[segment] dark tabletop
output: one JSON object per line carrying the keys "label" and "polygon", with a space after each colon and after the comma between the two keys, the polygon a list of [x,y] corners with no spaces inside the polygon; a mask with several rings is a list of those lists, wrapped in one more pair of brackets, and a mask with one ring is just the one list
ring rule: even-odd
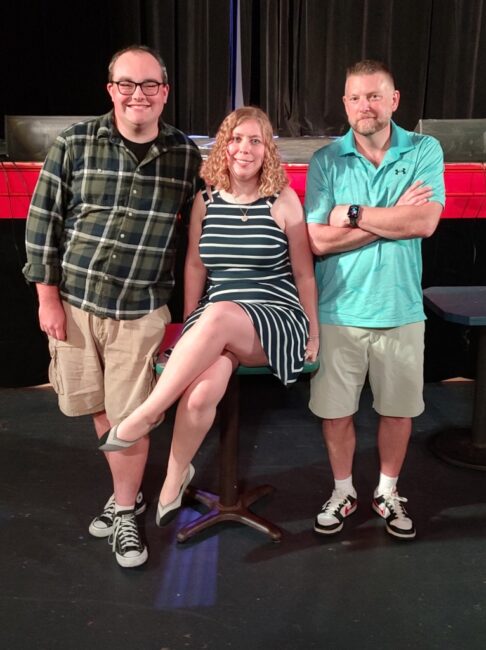
{"label": "dark tabletop", "polygon": [[424,304],[444,320],[464,325],[475,326],[486,326],[486,286],[455,286],[453,287],[430,287],[424,290]]}

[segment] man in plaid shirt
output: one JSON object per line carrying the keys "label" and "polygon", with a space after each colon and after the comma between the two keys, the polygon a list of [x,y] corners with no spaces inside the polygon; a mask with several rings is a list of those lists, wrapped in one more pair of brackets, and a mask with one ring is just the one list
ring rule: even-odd
{"label": "man in plaid shirt", "polygon": [[[197,147],[185,134],[161,121],[161,115],[170,93],[165,65],[157,51],[136,45],[117,52],[110,61],[107,89],[113,103],[112,112],[92,120],[74,125],[58,136],[45,161],[30,206],[26,231],[27,264],[24,269],[25,278],[37,285],[40,328],[48,335],[51,358],[49,378],[58,395],[60,410],[68,416],[92,415],[97,437],[122,420],[149,395],[155,383],[154,360],[170,318],[167,303],[173,290],[178,218],[181,211],[189,208],[199,185],[198,174],[201,158]],[[124,567],[135,567],[147,561],[148,552],[140,537],[135,517],[147,508],[140,487],[148,453],[148,436],[127,452],[106,455],[115,488],[102,513],[91,522],[89,532],[96,537],[108,537],[118,563]]]}

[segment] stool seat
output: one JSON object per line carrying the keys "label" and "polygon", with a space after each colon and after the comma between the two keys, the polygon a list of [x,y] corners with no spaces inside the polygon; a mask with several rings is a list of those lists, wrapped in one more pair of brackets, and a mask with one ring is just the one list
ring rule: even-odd
{"label": "stool seat", "polygon": [[[248,366],[240,365],[237,369],[237,375],[271,375],[273,370],[268,366]],[[305,362],[304,367],[301,374],[306,374],[311,373],[315,371],[319,368],[319,363],[317,360],[314,362]]]}
{"label": "stool seat", "polygon": [[[182,543],[208,528],[223,521],[234,521],[251,527],[267,535],[275,542],[280,542],[282,535],[282,529],[252,512],[249,508],[255,501],[275,491],[273,486],[266,484],[244,491],[240,491],[238,479],[239,396],[239,377],[245,375],[272,375],[270,366],[246,366],[240,365],[230,379],[228,386],[218,408],[220,415],[219,493],[218,494],[190,486],[186,490],[186,494],[207,507],[208,511],[179,530],[177,534],[177,541]],[[175,343],[182,328],[180,324],[169,325],[160,349],[162,355],[163,351]],[[311,373],[318,369],[319,362],[305,362],[302,374]],[[163,363],[156,363],[156,371],[160,374],[163,370]]]}

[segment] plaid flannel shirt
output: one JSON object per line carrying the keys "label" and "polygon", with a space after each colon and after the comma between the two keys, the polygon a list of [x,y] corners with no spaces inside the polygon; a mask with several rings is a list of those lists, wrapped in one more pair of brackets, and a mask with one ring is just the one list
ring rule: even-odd
{"label": "plaid flannel shirt", "polygon": [[124,320],[136,319],[167,303],[174,285],[173,271],[176,251],[178,214],[189,207],[199,186],[198,174],[201,158],[198,148],[186,135],[161,121],[159,135],[142,162],[138,162],[117,133],[111,112],[96,119],[74,125],[59,135],[48,153],[36,186],[29,211],[26,228],[27,263],[24,268],[25,278],[36,283],[58,285],[61,297],[74,306],[102,317]]}

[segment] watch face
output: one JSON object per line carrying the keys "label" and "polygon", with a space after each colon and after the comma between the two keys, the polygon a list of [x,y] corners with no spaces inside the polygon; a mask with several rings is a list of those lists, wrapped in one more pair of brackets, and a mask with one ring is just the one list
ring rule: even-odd
{"label": "watch face", "polygon": [[347,214],[350,224],[350,226],[354,228],[358,227],[357,221],[359,216],[360,209],[360,205],[351,205],[348,210]]}

